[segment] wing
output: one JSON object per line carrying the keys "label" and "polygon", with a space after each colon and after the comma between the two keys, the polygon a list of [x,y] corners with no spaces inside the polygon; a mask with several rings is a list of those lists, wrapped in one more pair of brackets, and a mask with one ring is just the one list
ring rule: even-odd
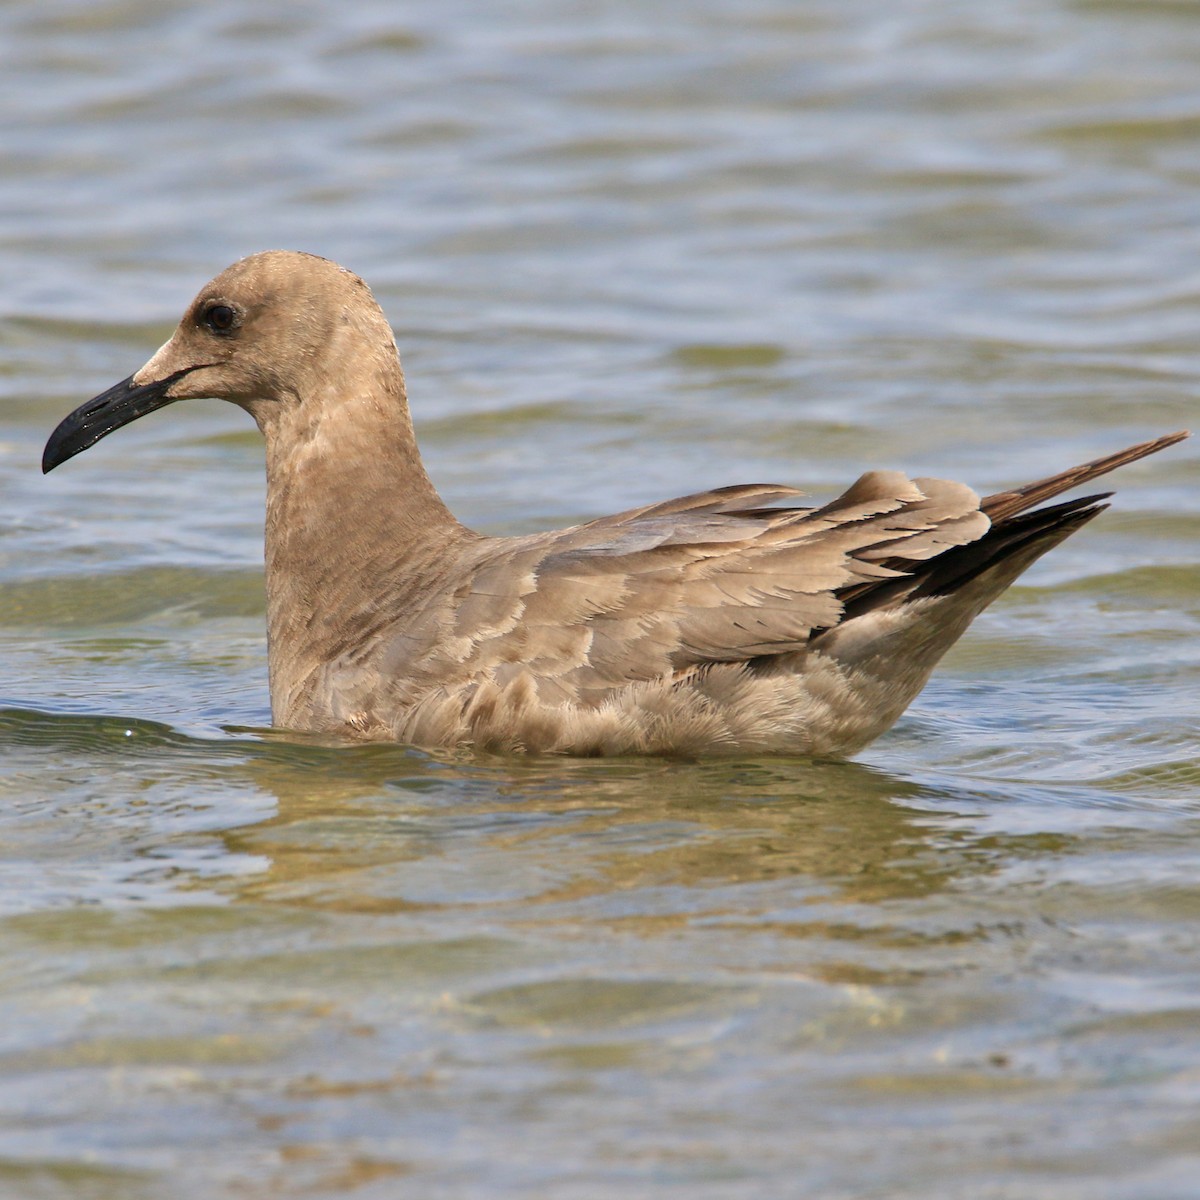
{"label": "wing", "polygon": [[503,688],[521,677],[543,703],[596,706],[616,690],[636,682],[683,676],[712,662],[736,662],[795,652],[816,632],[837,624],[844,610],[840,590],[899,576],[898,560],[917,562],[980,537],[990,526],[975,493],[965,485],[880,471],[864,475],[843,495],[819,509],[762,507],[800,493],[773,484],[726,488],[652,505],[551,534],[511,539],[482,539],[461,582],[440,592],[419,612],[408,612],[390,631],[380,668],[413,693],[474,678],[492,680]]}

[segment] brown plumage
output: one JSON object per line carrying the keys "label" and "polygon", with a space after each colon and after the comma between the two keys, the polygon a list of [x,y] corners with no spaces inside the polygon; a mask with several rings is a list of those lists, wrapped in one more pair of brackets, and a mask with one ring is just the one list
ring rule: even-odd
{"label": "brown plumage", "polygon": [[1101,495],[1029,511],[1035,504],[1188,436],[1174,433],[982,502],[964,484],[874,470],[823,507],[794,507],[795,489],[778,485],[728,487],[649,505],[568,529],[513,538],[481,537],[454,520],[420,464],[392,333],[364,282],[327,260],[290,252],[266,252],[235,263],[201,291],[172,337],[139,372],[68,416],[48,441],[42,466],[47,471],[132,419],[179,399],[219,396],[245,407],[266,437],[268,485],[266,539],[269,656],[273,720],[284,727],[438,747],[469,745],[488,750],[573,753],[854,752],[889,727],[923,686],[935,664],[973,618],[1033,561],[1102,510]]}

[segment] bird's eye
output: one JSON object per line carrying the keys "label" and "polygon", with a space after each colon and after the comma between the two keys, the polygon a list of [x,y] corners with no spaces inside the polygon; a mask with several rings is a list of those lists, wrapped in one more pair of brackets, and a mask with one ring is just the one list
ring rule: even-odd
{"label": "bird's eye", "polygon": [[235,309],[225,304],[213,304],[204,311],[204,323],[213,331],[219,333],[226,333],[233,329],[237,315]]}

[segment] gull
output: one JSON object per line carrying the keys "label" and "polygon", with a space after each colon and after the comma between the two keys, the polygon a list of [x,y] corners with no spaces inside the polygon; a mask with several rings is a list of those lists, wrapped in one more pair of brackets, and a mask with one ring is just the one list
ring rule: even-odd
{"label": "gull", "polygon": [[170,338],[139,371],[67,415],[46,443],[42,471],[49,471],[139,417],[181,400],[220,397],[248,411],[265,439],[267,486],[265,541],[268,652],[272,721],[278,727],[354,739],[505,753],[700,755],[778,753],[841,757],[855,753],[893,725],[970,622],[1039,557],[1099,514],[1110,492],[1039,507],[1044,500],[1188,437],[1175,432],[982,500],[963,483],[875,469],[824,506],[798,507],[796,488],[772,484],[729,486],[650,504],[565,529],[512,537],[481,536],[456,520],[436,491],[420,459],[394,335],[365,282],[328,259],[298,252],[269,250],[235,262],[200,291]]}

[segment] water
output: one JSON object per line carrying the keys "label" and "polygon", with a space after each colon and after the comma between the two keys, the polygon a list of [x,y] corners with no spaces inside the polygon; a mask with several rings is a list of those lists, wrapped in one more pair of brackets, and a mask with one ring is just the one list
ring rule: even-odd
{"label": "water", "polygon": [[326,253],[369,278],[398,332],[425,456],[444,495],[467,523],[495,533],[543,528],[705,486],[768,479],[827,493],[868,464],[947,473],[988,491],[1195,421],[1200,315],[1200,11],[1185,0],[594,3],[44,2],[0,5],[0,656],[0,1195],[18,1200],[168,1197],[922,1198],[1170,1200],[1200,1196],[1200,752],[1200,505],[1190,444],[1120,473],[1117,507],[1041,564],[973,629],[902,724],[853,763],[521,762],[441,758],[399,747],[325,748],[269,733],[261,589],[262,449],[243,414],[213,402],[180,406],[138,423],[44,480],[36,470],[43,440],[63,414],[145,362],[200,284],[239,254],[278,245]]}

